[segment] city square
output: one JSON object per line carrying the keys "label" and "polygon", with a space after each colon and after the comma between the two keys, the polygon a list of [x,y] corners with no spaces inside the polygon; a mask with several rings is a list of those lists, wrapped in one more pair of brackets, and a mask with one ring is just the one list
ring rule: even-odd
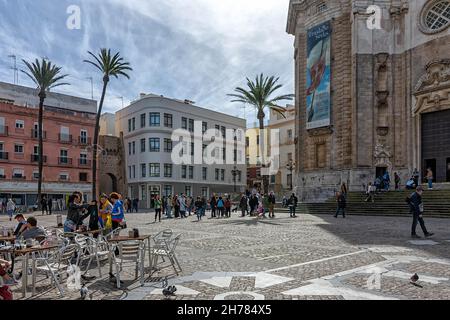
{"label": "city square", "polygon": [[[411,220],[409,216],[401,217],[350,216],[337,220],[330,215],[316,215],[300,214],[297,219],[292,219],[284,212],[271,219],[256,220],[252,217],[241,218],[235,214],[229,219],[206,219],[197,223],[193,216],[186,219],[165,219],[160,223],[153,223],[153,213],[128,214],[127,221],[129,228],[138,227],[141,234],[155,234],[167,228],[182,236],[177,252],[182,271],[181,275],[176,275],[170,265],[163,264],[163,269],[151,274],[147,273],[144,285],[133,279],[133,269],[127,269],[123,277],[124,287],[118,290],[107,274],[107,264],[103,264],[103,277],[99,278],[94,263],[89,273],[97,278],[86,283],[91,300],[123,299],[140,300],[163,300],[167,299],[196,300],[356,300],[449,299],[450,295],[450,240],[448,219],[426,219],[427,227],[436,234],[432,239],[411,240],[408,235]],[[37,294],[29,299],[61,299],[57,289],[49,287],[49,280],[42,277],[38,284]],[[162,293],[162,284],[166,276],[169,284],[177,287],[176,296],[165,297]],[[41,216],[35,213],[40,225],[52,227],[56,224],[56,216]],[[64,299],[81,299],[79,290],[67,291]],[[420,280],[415,284],[411,284],[410,277],[417,272]],[[19,287],[13,291],[19,297],[21,292]],[[0,223],[8,225],[3,216]]]}

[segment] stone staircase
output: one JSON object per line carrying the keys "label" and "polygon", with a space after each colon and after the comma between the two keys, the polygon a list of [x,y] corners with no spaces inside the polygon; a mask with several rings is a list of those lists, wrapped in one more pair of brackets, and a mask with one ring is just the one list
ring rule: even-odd
{"label": "stone staircase", "polygon": [[[409,216],[409,209],[404,199],[413,192],[411,191],[402,190],[400,191],[380,192],[375,195],[375,202],[365,202],[366,194],[362,192],[350,192],[347,197],[347,214],[351,215],[390,216]],[[423,194],[423,199],[426,217],[446,218],[450,218],[450,190],[425,190]],[[334,214],[336,210],[336,203],[334,197],[323,203],[300,203],[297,209],[300,213],[317,214]],[[288,209],[278,209],[284,212],[288,212]]]}

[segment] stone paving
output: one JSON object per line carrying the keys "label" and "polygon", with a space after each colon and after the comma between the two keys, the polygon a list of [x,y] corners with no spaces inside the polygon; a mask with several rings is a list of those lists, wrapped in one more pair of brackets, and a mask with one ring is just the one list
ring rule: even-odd
{"label": "stone paving", "polygon": [[[383,217],[349,216],[345,219],[326,216],[301,215],[296,219],[292,219],[282,212],[278,212],[275,219],[256,220],[250,217],[242,218],[235,215],[228,219],[206,219],[196,223],[196,218],[164,220],[160,223],[153,223],[154,216],[150,213],[128,214],[127,226],[139,229],[141,234],[154,234],[168,228],[183,236],[177,251],[183,272],[177,277],[172,268],[163,266],[146,279],[143,287],[134,278],[134,270],[125,268],[123,289],[119,290],[109,280],[107,262],[102,266],[103,276],[86,283],[90,299],[96,300],[111,299],[152,300],[172,299],[193,300],[249,300],[278,299],[282,300],[369,299],[450,299],[450,219],[425,219],[427,228],[436,234],[431,241],[424,240],[410,241],[410,217]],[[38,283],[38,294],[27,299],[61,299],[55,289],[50,286],[50,281],[42,276]],[[167,298],[162,295],[163,279],[177,287],[176,296]],[[56,216],[36,216],[41,225],[53,227],[56,223]],[[67,292],[63,299],[80,299],[79,292]],[[419,273],[419,280],[415,285],[410,283],[409,278],[413,273]],[[13,226],[4,216],[0,216],[0,225]],[[12,288],[16,297],[20,299],[20,285]],[[94,262],[90,275],[98,276]]]}

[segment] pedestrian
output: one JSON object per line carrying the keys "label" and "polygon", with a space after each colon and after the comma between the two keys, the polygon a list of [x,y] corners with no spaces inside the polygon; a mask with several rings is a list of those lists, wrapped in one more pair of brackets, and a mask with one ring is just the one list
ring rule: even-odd
{"label": "pedestrian", "polygon": [[44,215],[44,210],[47,215],[48,215],[48,204],[47,200],[45,196],[44,195],[41,199],[41,205],[42,215]]}
{"label": "pedestrian", "polygon": [[112,230],[112,213],[113,207],[109,200],[108,201],[108,197],[106,194],[102,194],[100,197],[99,220],[100,226],[104,229],[104,233],[107,234]]}
{"label": "pedestrian", "polygon": [[133,199],[133,208],[132,212],[135,211],[136,211],[137,214],[138,212],[139,200],[140,199],[137,198]]}
{"label": "pedestrian", "polygon": [[49,197],[47,204],[49,215],[53,214],[52,213],[53,201],[51,197]]}
{"label": "pedestrian", "polygon": [[373,182],[369,182],[366,193],[367,194],[367,198],[366,198],[365,202],[371,201],[374,202],[375,188],[375,186],[371,183]]}
{"label": "pedestrian", "polygon": [[159,217],[159,222],[161,222],[161,212],[162,202],[159,197],[159,195],[157,195],[154,201],[155,215],[155,224],[157,220],[157,217]]}
{"label": "pedestrian", "polygon": [[296,209],[298,201],[298,199],[294,193],[293,192],[288,202],[289,209],[290,215],[290,217],[295,218],[296,218]]}
{"label": "pedestrian", "polygon": [[395,190],[399,190],[400,180],[401,182],[400,177],[397,172],[394,172],[394,178],[395,186]]}
{"label": "pedestrian", "polygon": [[258,203],[258,199],[256,194],[254,193],[253,192],[249,200],[250,212],[250,216],[252,216],[254,215],[256,210],[257,210]]}
{"label": "pedestrian", "polygon": [[283,195],[282,203],[282,207],[285,208],[287,208],[287,200],[288,202],[286,195]]}
{"label": "pedestrian", "polygon": [[418,186],[415,192],[410,195],[406,200],[409,206],[410,211],[413,215],[413,219],[411,233],[411,238],[421,238],[416,233],[417,222],[419,222],[422,230],[426,238],[433,236],[434,234],[427,231],[423,218],[424,208],[422,200],[423,188],[420,186]]}
{"label": "pedestrian", "polygon": [[228,196],[225,201],[225,217],[230,218],[231,216],[231,201],[229,196]]}
{"label": "pedestrian", "polygon": [[76,191],[69,197],[69,201],[68,212],[64,226],[64,232],[75,232],[78,228],[83,222],[83,220],[89,216],[89,212],[88,214],[87,211],[89,204],[82,204],[82,194]]}
{"label": "pedestrian", "polygon": [[201,221],[201,219],[203,215],[203,202],[199,196],[198,195],[197,199],[194,204],[195,210],[195,212],[197,216],[197,221]]}
{"label": "pedestrian", "polygon": [[212,196],[210,201],[211,213],[211,218],[215,218],[216,217],[217,201],[215,194],[212,195],[214,196]]}
{"label": "pedestrian", "polygon": [[161,200],[161,206],[162,204],[161,209],[162,209],[161,213],[162,215],[166,215],[166,207],[167,205],[166,196],[163,196]]}
{"label": "pedestrian", "polygon": [[186,198],[184,194],[181,194],[181,195],[178,200],[179,204],[180,217],[183,218],[187,218],[186,213],[187,209]]}
{"label": "pedestrian", "polygon": [[217,209],[218,213],[217,214],[217,218],[220,218],[224,216],[224,202],[221,196],[220,196],[218,200],[217,201]]}
{"label": "pedestrian", "polygon": [[276,198],[273,192],[273,191],[269,193],[268,199],[268,203],[269,217],[274,218],[275,218],[274,212],[274,208],[276,203]]}
{"label": "pedestrian", "polygon": [[206,198],[204,197],[201,198],[202,204],[202,216],[206,216],[207,202]]}
{"label": "pedestrian", "polygon": [[416,167],[413,171],[412,175],[414,182],[415,186],[414,186],[415,188],[419,186],[419,181],[420,183],[419,179],[420,175],[418,170],[417,169]]}
{"label": "pedestrian", "polygon": [[12,217],[14,212],[15,212],[16,206],[12,199],[10,197],[6,205],[6,210],[9,217],[9,220],[12,221]]}
{"label": "pedestrian", "polygon": [[174,209],[174,214],[175,218],[179,218],[180,216],[180,205],[178,197],[178,195],[176,194],[173,199],[173,201],[172,205]]}
{"label": "pedestrian", "polygon": [[114,192],[109,196],[113,205],[112,214],[111,212],[112,218],[112,224],[113,230],[114,230],[120,227],[125,228],[126,224],[124,222],[125,219],[124,214],[124,210],[122,201],[120,200],[121,196],[118,193]]}
{"label": "pedestrian", "polygon": [[431,190],[433,189],[433,172],[431,168],[428,168],[427,170],[427,174],[425,178],[426,178],[428,185],[428,189]]}
{"label": "pedestrian", "polygon": [[192,197],[190,196],[188,197],[186,197],[186,206],[188,214],[188,216],[191,216],[192,209],[194,208],[194,202]]}
{"label": "pedestrian", "polygon": [[334,216],[336,219],[341,211],[342,211],[343,218],[345,218],[346,200],[345,196],[340,192],[337,192],[336,194],[337,208],[336,213]]}
{"label": "pedestrian", "polygon": [[346,198],[347,196],[348,190],[345,182],[341,184],[341,192]]}
{"label": "pedestrian", "polygon": [[239,206],[241,210],[241,217],[245,217],[248,210],[248,200],[246,195],[244,194],[242,194],[240,201]]}
{"label": "pedestrian", "polygon": [[172,211],[173,199],[172,195],[169,195],[166,200],[166,215],[168,219],[171,219],[172,217]]}
{"label": "pedestrian", "polygon": [[390,176],[388,171],[387,170],[383,176],[383,183],[384,189],[385,191],[389,191],[390,187]]}
{"label": "pedestrian", "polygon": [[[99,228],[99,220],[100,222],[99,215],[99,209],[98,205],[97,200],[93,200],[87,210],[89,214],[90,219],[89,220],[89,230],[98,230]],[[94,237],[96,238],[98,237],[97,233]]]}

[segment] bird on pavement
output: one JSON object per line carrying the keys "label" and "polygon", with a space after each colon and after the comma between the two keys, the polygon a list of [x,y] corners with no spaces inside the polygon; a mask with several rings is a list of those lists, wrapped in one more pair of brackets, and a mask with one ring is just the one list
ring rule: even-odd
{"label": "bird on pavement", "polygon": [[419,277],[417,273],[415,273],[410,279],[413,284],[417,282],[419,279]]}

